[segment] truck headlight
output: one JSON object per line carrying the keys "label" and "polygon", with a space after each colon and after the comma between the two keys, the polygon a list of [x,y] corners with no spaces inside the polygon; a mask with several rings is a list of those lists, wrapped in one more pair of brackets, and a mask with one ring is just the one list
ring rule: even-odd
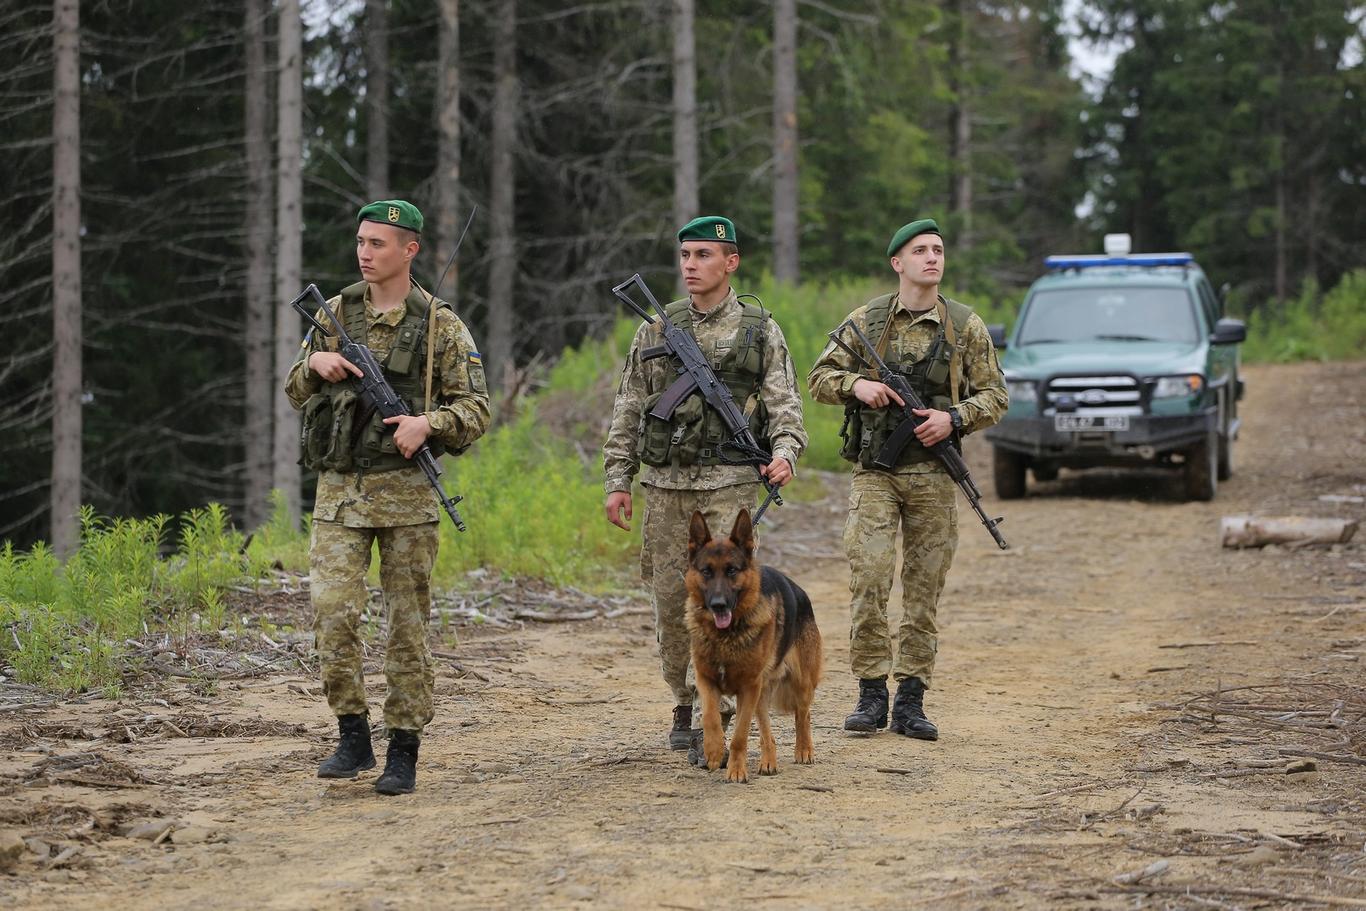
{"label": "truck headlight", "polygon": [[1196,374],[1187,375],[1155,377],[1152,398],[1172,398],[1193,396],[1199,393],[1203,386],[1203,376]]}
{"label": "truck headlight", "polygon": [[1008,393],[1012,403],[1033,404],[1038,401],[1038,388],[1036,382],[1024,380],[1007,380]]}

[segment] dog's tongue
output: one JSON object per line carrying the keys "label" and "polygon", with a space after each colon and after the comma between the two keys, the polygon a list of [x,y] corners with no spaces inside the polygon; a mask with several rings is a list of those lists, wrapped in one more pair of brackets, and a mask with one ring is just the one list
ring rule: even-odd
{"label": "dog's tongue", "polygon": [[714,620],[715,624],[718,629],[724,629],[728,628],[732,620],[732,614],[729,610],[724,612],[714,612]]}

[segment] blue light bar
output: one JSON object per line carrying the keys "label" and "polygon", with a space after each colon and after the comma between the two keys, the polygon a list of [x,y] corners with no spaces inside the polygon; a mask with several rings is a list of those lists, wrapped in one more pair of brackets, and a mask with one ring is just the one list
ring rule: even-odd
{"label": "blue light bar", "polygon": [[1158,266],[1189,266],[1195,261],[1193,255],[1186,252],[1169,253],[1130,254],[1118,256],[1100,255],[1056,255],[1045,257],[1044,266],[1049,269],[1080,269],[1105,266],[1151,267]]}

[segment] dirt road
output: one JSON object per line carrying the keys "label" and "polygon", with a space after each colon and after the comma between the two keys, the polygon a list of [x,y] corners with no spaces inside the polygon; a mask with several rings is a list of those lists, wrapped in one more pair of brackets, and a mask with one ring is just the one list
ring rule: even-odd
{"label": "dirt road", "polygon": [[[0,903],[12,908],[707,908],[722,904],[809,908],[1193,908],[1366,907],[1366,728],[1361,655],[1366,651],[1366,551],[1360,540],[1330,549],[1228,551],[1218,547],[1218,518],[1239,512],[1362,517],[1362,503],[1320,501],[1319,496],[1362,497],[1366,363],[1252,369],[1235,474],[1212,503],[1182,503],[1175,477],[1068,472],[1017,502],[989,504],[1015,549],[1001,554],[968,514],[943,604],[940,663],[926,707],[943,731],[939,743],[845,736],[840,726],[857,690],[847,671],[847,569],[838,551],[846,478],[832,477],[826,501],[777,509],[765,552],[810,591],[825,640],[828,674],[816,698],[816,765],[793,766],[791,720],[778,721],[780,774],[736,786],[690,768],[664,745],[671,703],[658,675],[649,616],[466,632],[438,679],[439,713],[423,744],[417,795],[387,800],[372,794],[373,772],[354,783],[327,783],[311,777],[334,732],[313,680],[303,676],[222,682],[208,695],[182,684],[149,694],[0,716],[0,830],[44,840],[0,880]],[[145,821],[182,825],[156,843],[118,833]],[[1316,770],[1286,774],[1297,753],[1321,753]],[[981,444],[969,452],[985,489],[991,485]],[[378,706],[383,677],[370,677]]]}

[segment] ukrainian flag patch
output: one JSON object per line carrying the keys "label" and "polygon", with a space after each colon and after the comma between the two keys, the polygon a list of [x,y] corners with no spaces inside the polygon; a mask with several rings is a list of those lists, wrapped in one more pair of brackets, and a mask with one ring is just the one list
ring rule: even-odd
{"label": "ukrainian flag patch", "polygon": [[473,365],[482,366],[482,358],[480,353],[471,351],[468,355],[468,362]]}

